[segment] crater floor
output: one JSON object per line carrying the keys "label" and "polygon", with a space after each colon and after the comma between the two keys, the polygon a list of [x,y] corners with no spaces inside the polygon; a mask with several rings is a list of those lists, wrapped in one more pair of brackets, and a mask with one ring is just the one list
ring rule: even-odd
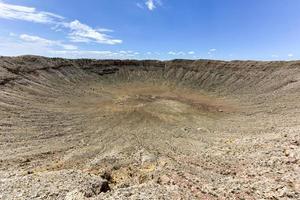
{"label": "crater floor", "polygon": [[29,56],[11,58],[7,57],[0,57],[0,199],[174,199],[300,199],[300,62],[213,61],[207,60],[192,61],[186,60],[165,61],[70,60]]}

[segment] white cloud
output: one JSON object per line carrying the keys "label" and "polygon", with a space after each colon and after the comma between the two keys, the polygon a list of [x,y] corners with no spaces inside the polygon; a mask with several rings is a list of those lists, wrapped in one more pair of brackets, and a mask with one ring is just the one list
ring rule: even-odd
{"label": "white cloud", "polygon": [[43,46],[57,46],[62,48],[66,50],[73,50],[77,49],[77,47],[73,45],[67,44],[65,44],[59,41],[50,40],[43,38],[42,38],[38,36],[34,36],[25,34],[21,34],[23,35],[20,35],[20,39],[26,42],[34,43]]}
{"label": "white cloud", "polygon": [[101,51],[81,50],[76,50],[72,51],[64,50],[63,51],[57,50],[56,50],[49,51],[49,53],[54,56],[69,58],[84,58],[103,59],[125,59],[136,58],[136,56],[140,53],[138,52],[127,53],[130,51],[121,51],[117,52],[109,51]]}
{"label": "white cloud", "polygon": [[272,54],[271,57],[274,58],[278,58],[279,56],[275,54]]}
{"label": "white cloud", "polygon": [[167,53],[170,55],[177,56],[183,55],[185,55],[187,54],[181,51],[177,52],[171,51]]}
{"label": "white cloud", "polygon": [[156,57],[161,55],[161,53],[157,52],[151,52],[149,51],[142,54],[147,56],[145,57],[148,58],[150,57],[148,56],[156,56]]}
{"label": "white cloud", "polygon": [[122,40],[117,39],[113,39],[109,36],[96,30],[85,24],[83,24],[79,21],[77,20],[75,20],[69,23],[64,23],[64,25],[65,27],[70,29],[71,31],[69,34],[69,38],[74,42],[91,42],[91,41],[103,44],[109,44],[111,45],[118,44],[122,43]]}
{"label": "white cloud", "polygon": [[94,29],[100,32],[114,32],[114,30],[103,28],[97,28],[99,29]]}
{"label": "white cloud", "polygon": [[141,56],[140,52],[135,51],[131,50],[109,51],[103,50],[86,50],[80,49],[75,46],[63,43],[64,42],[54,40],[50,40],[37,36],[29,35],[25,34],[17,35],[15,33],[11,33],[10,36],[2,37],[0,35],[0,55],[7,56],[33,55],[53,57],[76,58],[108,59],[137,59]]}
{"label": "white cloud", "polygon": [[150,10],[154,10],[156,7],[154,4],[154,0],[147,0],[145,3],[148,9]]}
{"label": "white cloud", "polygon": [[177,51],[169,51],[168,53],[169,55],[178,56],[189,55],[193,55],[196,53],[193,51],[185,52],[181,51],[175,52]]}
{"label": "white cloud", "polygon": [[123,55],[131,55],[131,56],[135,55],[139,55],[141,53],[130,50],[127,50],[127,51],[122,50],[118,52],[118,54]]}
{"label": "white cloud", "polygon": [[94,42],[102,44],[106,44],[113,45],[122,43],[122,40],[118,39],[114,39],[110,36],[104,33],[107,32],[113,32],[113,30],[101,28],[102,29],[94,29],[91,27],[76,20],[69,22],[64,19],[64,17],[49,12],[37,11],[35,8],[10,4],[5,3],[0,1],[0,18],[11,20],[17,20],[26,21],[44,24],[51,24],[52,29],[59,31],[64,31],[60,28],[69,29],[69,38],[74,42]]}
{"label": "white cloud", "polygon": [[289,56],[287,57],[291,57],[295,56],[291,53],[287,55]]}
{"label": "white cloud", "polygon": [[136,3],[136,6],[142,9],[145,7],[140,3],[138,3],[140,2]]}
{"label": "white cloud", "polygon": [[37,55],[53,57],[76,58],[81,58],[104,59],[136,59],[140,57],[140,53],[136,51],[124,51],[121,53],[118,51],[104,51],[106,50],[101,51],[74,49],[75,50],[64,48],[62,48],[58,45],[56,45],[56,41],[53,41],[38,37],[34,36],[27,36],[23,34],[22,39],[20,38],[21,36],[17,37],[18,39],[11,37],[0,37],[0,55],[7,56],[33,55]]}
{"label": "white cloud", "polygon": [[[151,11],[155,9],[157,6],[161,6],[162,4],[161,0],[146,0],[145,3],[146,7]],[[142,8],[142,5],[138,3],[137,6],[141,8]]]}
{"label": "white cloud", "polygon": [[36,55],[49,56],[48,52],[50,48],[49,46],[41,45],[36,44],[38,43],[29,42],[25,42],[25,41],[10,37],[0,37],[0,55],[9,56],[27,55],[29,54]]}
{"label": "white cloud", "polygon": [[9,36],[13,37],[17,35],[16,34],[12,32],[11,33],[10,31]]}
{"label": "white cloud", "polygon": [[210,55],[216,51],[218,50],[214,48],[210,49],[209,48],[208,54]]}
{"label": "white cloud", "polygon": [[39,23],[55,23],[63,19],[63,17],[49,12],[37,11],[35,8],[9,4],[0,1],[0,18],[8,19],[13,20],[18,20],[34,22]]}

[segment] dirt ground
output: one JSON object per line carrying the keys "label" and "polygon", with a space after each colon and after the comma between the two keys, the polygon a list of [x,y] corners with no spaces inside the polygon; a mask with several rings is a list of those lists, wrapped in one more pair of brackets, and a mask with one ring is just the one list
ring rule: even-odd
{"label": "dirt ground", "polygon": [[300,199],[300,62],[212,61],[203,60],[197,61],[174,60],[165,62],[155,61],[118,61],[68,60],[28,56],[14,58],[4,57],[0,58],[0,199],[129,199]]}

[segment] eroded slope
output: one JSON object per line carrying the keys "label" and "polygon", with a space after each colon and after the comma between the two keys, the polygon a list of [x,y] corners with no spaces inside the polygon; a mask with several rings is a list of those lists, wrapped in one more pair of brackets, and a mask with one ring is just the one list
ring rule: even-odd
{"label": "eroded slope", "polygon": [[[159,61],[77,60],[53,59],[41,57],[28,56],[14,58],[4,57],[0,59],[0,199],[41,199],[130,198],[155,199],[159,198],[210,199],[235,198],[253,199],[262,198],[299,198],[299,186],[300,74],[300,62],[272,62],[234,61],[230,62],[203,60],[196,61],[178,60],[163,62]],[[108,180],[111,191],[105,193],[98,191],[100,181]]]}

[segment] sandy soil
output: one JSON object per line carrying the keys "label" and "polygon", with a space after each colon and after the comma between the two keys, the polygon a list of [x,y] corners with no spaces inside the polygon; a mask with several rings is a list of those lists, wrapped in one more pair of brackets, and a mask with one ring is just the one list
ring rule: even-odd
{"label": "sandy soil", "polygon": [[27,56],[11,58],[0,57],[0,199],[170,199],[300,199],[300,62],[213,61],[205,60],[196,61],[178,60],[165,62],[155,61],[125,61],[69,60]]}

